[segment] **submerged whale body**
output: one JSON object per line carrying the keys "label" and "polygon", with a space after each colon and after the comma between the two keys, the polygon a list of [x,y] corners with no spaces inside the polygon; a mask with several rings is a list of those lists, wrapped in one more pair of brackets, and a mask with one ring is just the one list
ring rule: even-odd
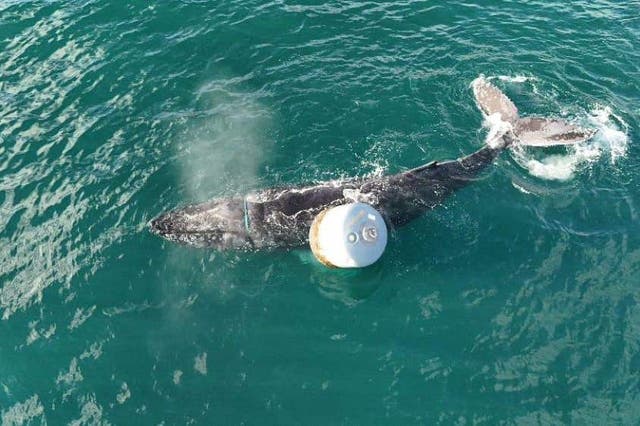
{"label": "submerged whale body", "polygon": [[355,202],[367,203],[380,212],[389,226],[394,227],[403,225],[442,203],[450,194],[472,182],[505,149],[516,144],[541,147],[573,144],[589,139],[596,131],[578,127],[560,120],[534,117],[521,118],[514,103],[496,87],[484,78],[480,77],[472,83],[473,92],[479,108],[491,121],[499,123],[498,130],[483,148],[467,156],[453,161],[433,162],[402,173],[368,178],[354,178],[311,185],[262,190],[245,196],[215,199],[205,203],[186,206],[160,215],[149,223],[152,232],[173,242],[199,247],[210,247],[220,249],[254,249],[303,246],[308,243],[309,230],[315,217],[327,208]]}

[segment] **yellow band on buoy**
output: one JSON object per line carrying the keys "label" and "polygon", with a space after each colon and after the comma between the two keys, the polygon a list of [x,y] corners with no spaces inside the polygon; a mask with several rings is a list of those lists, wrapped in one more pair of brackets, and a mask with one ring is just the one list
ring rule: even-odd
{"label": "yellow band on buoy", "polygon": [[309,241],[311,250],[314,255],[320,262],[329,267],[336,267],[335,265],[331,264],[331,262],[322,255],[322,248],[318,245],[319,239],[317,236],[319,231],[319,227],[323,217],[331,209],[325,209],[317,215],[312,223],[309,236]]}

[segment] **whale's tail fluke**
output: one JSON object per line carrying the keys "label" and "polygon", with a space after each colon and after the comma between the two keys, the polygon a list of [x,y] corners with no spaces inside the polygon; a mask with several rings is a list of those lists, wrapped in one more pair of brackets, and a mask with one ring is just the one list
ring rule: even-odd
{"label": "whale's tail fluke", "polygon": [[482,76],[474,80],[472,84],[473,92],[480,110],[491,119],[501,121],[504,127],[508,127],[510,136],[508,143],[521,145],[541,147],[576,144],[587,140],[594,136],[596,130],[582,128],[559,119],[535,117],[520,117],[516,106],[506,95],[490,82]]}
{"label": "whale's tail fluke", "polygon": [[585,129],[566,122],[560,119],[556,119],[533,117],[526,117],[518,120],[514,128],[514,132],[518,139],[518,143],[529,146],[536,146],[540,147],[560,145],[567,145],[574,144],[585,141],[594,136],[597,130],[593,129]]}

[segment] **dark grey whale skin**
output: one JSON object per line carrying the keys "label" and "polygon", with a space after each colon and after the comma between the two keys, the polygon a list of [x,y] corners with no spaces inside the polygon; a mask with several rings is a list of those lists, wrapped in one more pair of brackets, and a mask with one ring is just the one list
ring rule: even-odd
{"label": "dark grey whale skin", "polygon": [[209,247],[223,250],[232,249],[247,250],[283,247],[288,248],[302,246],[308,243],[308,233],[314,217],[326,208],[358,201],[367,202],[380,212],[390,228],[401,226],[439,205],[451,194],[477,179],[483,170],[492,163],[509,143],[505,143],[496,148],[487,145],[474,153],[457,160],[442,162],[433,162],[402,173],[370,178],[355,178],[306,186],[302,186],[265,190],[242,197],[221,198],[200,204],[191,205],[160,215],[150,223],[152,232],[174,242],[197,247]]}

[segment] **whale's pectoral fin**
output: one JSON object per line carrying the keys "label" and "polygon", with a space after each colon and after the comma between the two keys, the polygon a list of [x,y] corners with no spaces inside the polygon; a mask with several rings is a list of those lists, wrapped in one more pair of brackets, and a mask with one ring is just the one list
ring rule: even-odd
{"label": "whale's pectoral fin", "polygon": [[518,119],[514,127],[514,132],[517,137],[517,144],[529,146],[543,147],[561,145],[569,145],[585,141],[594,136],[596,130],[582,128],[558,119],[553,119],[534,117],[525,117],[527,118]]}
{"label": "whale's pectoral fin", "polygon": [[511,123],[512,125],[516,123],[519,117],[518,110],[514,103],[500,90],[486,79],[482,76],[475,79],[472,84],[473,92],[479,108],[486,116],[491,116],[497,113],[501,115],[501,120]]}

